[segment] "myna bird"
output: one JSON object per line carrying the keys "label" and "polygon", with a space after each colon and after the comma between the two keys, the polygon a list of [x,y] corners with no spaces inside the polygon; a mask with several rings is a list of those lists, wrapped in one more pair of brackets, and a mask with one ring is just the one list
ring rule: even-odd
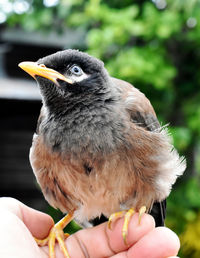
{"label": "myna bird", "polygon": [[37,80],[43,103],[30,153],[30,161],[35,175],[45,197],[49,204],[67,214],[63,219],[54,226],[46,239],[36,241],[42,245],[49,241],[50,257],[54,257],[54,251],[55,239],[59,242],[65,256],[70,257],[64,244],[64,237],[63,228],[74,218],[80,225],[88,225],[91,220],[102,215],[109,219],[109,224],[120,217],[125,216],[123,235],[125,242],[128,229],[128,225],[131,215],[135,212],[144,213],[145,209],[154,216],[157,225],[163,225],[165,214],[165,199],[169,195],[172,186],[176,180],[185,170],[185,160],[179,156],[172,145],[166,127],[161,127],[154,111],[149,101],[144,94],[125,81],[110,77],[102,61],[76,50],[64,50],[40,59],[36,62],[23,62],[18,65]]}

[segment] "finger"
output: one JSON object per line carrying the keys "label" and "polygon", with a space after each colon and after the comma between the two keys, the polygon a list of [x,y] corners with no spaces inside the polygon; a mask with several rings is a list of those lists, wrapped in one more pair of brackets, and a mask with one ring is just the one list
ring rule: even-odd
{"label": "finger", "polygon": [[156,258],[171,257],[176,256],[179,250],[180,246],[180,242],[178,237],[174,232],[169,229],[165,227],[158,227],[149,232],[149,233],[142,238],[134,245],[128,250],[126,256],[128,258],[133,257],[146,258],[144,257],[152,258]]}
{"label": "finger", "polygon": [[169,258],[180,258],[177,256],[169,256],[171,257],[166,257]]}
{"label": "finger", "polygon": [[39,211],[33,209],[25,205],[17,200],[16,199],[3,197],[4,198],[0,198],[0,208],[7,209],[5,210],[9,211],[17,216],[26,226],[34,237],[41,239],[45,238],[48,234],[50,230],[54,223],[52,218],[48,215]]}
{"label": "finger", "polygon": [[[113,229],[111,230],[108,229],[107,223],[104,223],[96,227],[88,229],[82,230],[73,235],[66,240],[66,244],[71,258],[80,257],[96,257],[94,258],[103,257],[110,257],[116,253],[121,252],[128,249],[128,246],[124,244],[122,236],[122,230],[124,219],[122,218],[117,221],[113,225]],[[152,230],[155,226],[154,219],[149,215],[145,214],[142,218],[141,224],[138,223],[138,214],[134,214],[130,222],[128,232],[127,242],[131,245],[138,241],[146,234]]]}
{"label": "finger", "polygon": [[30,232],[25,225],[22,220],[20,220],[18,216],[17,216],[13,213],[5,208],[1,208],[0,211],[0,222],[1,220],[0,227],[0,257],[9,258],[7,257],[23,258],[30,257],[28,258],[41,257],[45,257],[45,256],[38,247],[32,236]]}
{"label": "finger", "polygon": [[171,257],[166,257],[169,258],[180,258],[177,256],[169,256]]}

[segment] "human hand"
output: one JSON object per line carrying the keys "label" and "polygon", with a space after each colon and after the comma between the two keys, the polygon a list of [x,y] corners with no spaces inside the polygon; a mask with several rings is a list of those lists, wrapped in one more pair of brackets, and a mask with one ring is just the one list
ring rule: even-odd
{"label": "human hand", "polygon": [[[177,255],[180,245],[179,240],[175,233],[165,227],[161,227],[155,228],[155,223],[152,216],[145,214],[143,215],[140,226],[138,223],[138,214],[134,214],[129,225],[128,238],[127,236],[128,247],[124,244],[121,231],[123,223],[123,219],[120,219],[112,225],[113,229],[109,230],[106,222],[93,228],[81,230],[67,238],[65,242],[71,258],[93,257],[98,258],[106,257],[119,258],[159,258],[174,257]],[[33,237],[40,239],[46,238],[54,222],[50,216],[28,207],[16,200],[11,198],[0,198],[0,257],[8,258],[12,257],[19,258],[48,258],[48,246],[38,247]],[[58,245],[56,245],[56,257],[60,258],[64,256],[59,249]]]}

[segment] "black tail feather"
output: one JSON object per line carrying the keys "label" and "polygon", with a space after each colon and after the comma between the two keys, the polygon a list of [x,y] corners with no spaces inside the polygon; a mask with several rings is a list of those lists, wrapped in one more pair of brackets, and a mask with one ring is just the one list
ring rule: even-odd
{"label": "black tail feather", "polygon": [[164,226],[164,223],[166,215],[166,200],[161,201],[163,202],[155,202],[153,205],[153,207],[150,213],[154,218],[156,223],[156,227],[160,226]]}

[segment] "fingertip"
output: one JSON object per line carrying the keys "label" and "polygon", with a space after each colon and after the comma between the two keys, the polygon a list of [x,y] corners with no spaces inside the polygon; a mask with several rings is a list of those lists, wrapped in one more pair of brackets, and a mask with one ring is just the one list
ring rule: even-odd
{"label": "fingertip", "polygon": [[139,254],[141,258],[146,257],[152,258],[163,257],[173,257],[177,255],[180,247],[180,242],[178,236],[172,231],[168,228],[164,227],[159,227],[155,228],[138,241],[134,246],[128,250],[128,257],[133,257],[131,256],[138,257]]}
{"label": "fingertip", "polygon": [[45,238],[48,234],[51,227],[53,226],[54,222],[52,218],[48,215],[44,213],[29,207],[17,200],[13,198],[7,197],[4,197],[0,198],[0,208],[1,208],[10,212],[15,215],[21,220],[22,220],[33,236],[37,238]]}
{"label": "fingertip", "polygon": [[53,219],[49,215],[37,210],[35,210],[31,208],[26,206],[26,208],[22,207],[23,219],[24,224],[25,224],[33,236],[39,239],[41,239],[45,238],[48,234],[54,223]]}
{"label": "fingertip", "polygon": [[172,257],[177,255],[180,248],[180,240],[176,233],[174,232],[170,229],[166,227],[158,227],[154,229],[157,231],[159,231],[159,235],[161,236],[164,235],[169,244],[171,251],[170,249],[171,254],[170,254]]}

